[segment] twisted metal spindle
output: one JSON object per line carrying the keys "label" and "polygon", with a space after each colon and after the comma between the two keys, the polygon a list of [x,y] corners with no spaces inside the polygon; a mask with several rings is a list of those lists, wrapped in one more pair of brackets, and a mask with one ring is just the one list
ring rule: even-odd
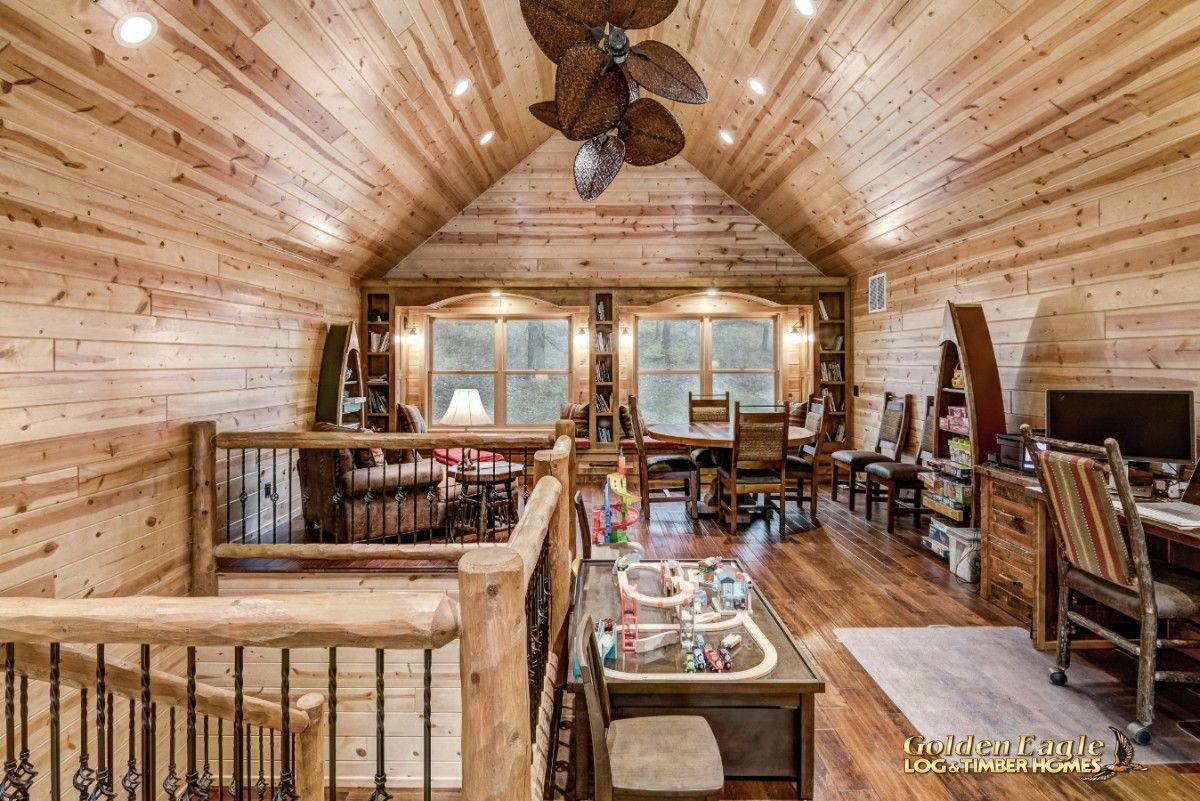
{"label": "twisted metal spindle", "polygon": [[264,741],[263,730],[260,725],[258,728],[257,747],[258,755],[258,776],[255,784],[255,788],[258,801],[265,801],[265,794],[267,787],[267,783],[265,774],[264,755]]}
{"label": "twisted metal spindle", "polygon": [[121,786],[126,792],[128,801],[137,801],[137,791],[140,784],[141,776],[137,768],[137,754],[135,738],[135,733],[137,724],[136,711],[136,701],[131,697],[128,701],[128,720],[127,769],[121,780]]}
{"label": "twisted metal spindle", "polygon": [[105,648],[104,644],[96,644],[96,694],[95,717],[97,768],[95,774],[95,781],[87,801],[100,801],[116,798],[111,784],[112,772],[108,759],[109,751],[107,745],[108,724],[107,703]]}
{"label": "twisted metal spindle", "polygon": [[210,731],[208,715],[205,715],[203,721],[203,766],[197,784],[199,798],[209,799],[214,780],[210,764],[210,748],[209,739]]}
{"label": "twisted metal spindle", "polygon": [[19,706],[21,725],[21,746],[14,780],[17,801],[29,801],[29,789],[38,773],[35,769],[31,760],[28,739],[29,726],[28,713],[28,676],[22,676],[20,682]]}
{"label": "twisted metal spindle", "polygon": [[385,724],[384,649],[376,649],[375,657],[376,731],[376,773],[374,777],[375,787],[369,801],[387,801],[393,797],[386,790],[387,778],[385,768]]}
{"label": "twisted metal spindle", "polygon": [[72,781],[72,786],[79,794],[79,801],[85,801],[89,798],[91,785],[95,780],[95,772],[89,767],[88,737],[87,735],[88,727],[87,713],[88,709],[88,690],[84,687],[80,692],[80,753],[79,766],[73,776]]}
{"label": "twisted metal spindle", "polygon": [[186,773],[182,801],[197,801],[202,798],[208,799],[200,785],[200,778],[197,771],[197,748],[196,744],[197,732],[196,691],[196,657],[195,646],[187,648],[186,654],[187,666],[187,678],[186,693],[187,697],[186,716]]}
{"label": "twisted metal spindle", "polygon": [[243,702],[244,680],[244,648],[238,645],[234,650],[234,690],[233,751],[233,771],[230,793],[236,801],[241,801],[244,785],[244,713]]}
{"label": "twisted metal spindle", "polygon": [[0,801],[16,801],[19,795],[16,751],[15,668],[15,645],[8,642],[5,646],[4,668],[5,676],[5,689],[4,704],[6,747],[3,778],[0,782]]}
{"label": "twisted metal spindle", "polygon": [[140,692],[141,714],[140,724],[141,734],[141,749],[140,753],[141,771],[137,778],[142,787],[142,801],[153,801],[155,792],[150,779],[153,759],[152,728],[152,704],[150,679],[151,651],[149,644],[142,644],[140,651]]}
{"label": "twisted metal spindle", "polygon": [[61,777],[61,723],[60,716],[61,706],[60,645],[54,642],[50,647],[49,697],[50,717],[50,733],[51,801],[61,801],[62,796]]}
{"label": "twisted metal spindle", "polygon": [[[279,781],[274,797],[274,801],[294,801],[299,798],[295,786],[292,761],[290,722],[290,649],[282,649],[281,654],[281,701],[282,719],[281,742],[281,761]],[[261,739],[260,741],[260,761],[261,759]]]}
{"label": "twisted metal spindle", "polygon": [[337,648],[330,648],[328,660],[328,775],[330,798],[336,799],[337,783],[336,751],[337,729]]}
{"label": "twisted metal spindle", "polygon": [[169,738],[169,752],[168,771],[162,783],[162,788],[169,801],[176,801],[176,796],[181,785],[181,781],[176,769],[176,713],[175,706],[170,706],[168,712]]}

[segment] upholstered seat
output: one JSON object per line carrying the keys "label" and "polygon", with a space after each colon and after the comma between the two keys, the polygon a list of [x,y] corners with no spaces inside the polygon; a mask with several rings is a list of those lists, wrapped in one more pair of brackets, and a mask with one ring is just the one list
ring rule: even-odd
{"label": "upholstered seat", "polygon": [[614,797],[663,798],[703,797],[719,794],[724,785],[721,759],[716,740],[709,725],[704,718],[697,716],[665,715],[612,720],[605,736],[609,752]]}
{"label": "upholstered seat", "polygon": [[875,451],[857,450],[840,450],[834,452],[830,457],[835,461],[848,466],[856,472],[860,471],[870,464],[880,462],[893,461],[894,458]]}
{"label": "upholstered seat", "polygon": [[647,472],[652,473],[687,472],[695,469],[695,464],[688,455],[659,455],[646,458]]}
{"label": "upholstered seat", "polygon": [[[1176,569],[1157,563],[1152,563],[1154,594],[1159,618],[1187,619],[1200,615],[1200,575]],[[1141,608],[1139,596],[1136,589],[1119,585],[1078,569],[1068,567],[1066,582],[1068,586],[1130,617],[1139,617]]]}
{"label": "upholstered seat", "polygon": [[930,468],[916,464],[885,461],[867,465],[864,470],[867,474],[889,481],[902,481],[913,480],[922,473],[930,472]]}

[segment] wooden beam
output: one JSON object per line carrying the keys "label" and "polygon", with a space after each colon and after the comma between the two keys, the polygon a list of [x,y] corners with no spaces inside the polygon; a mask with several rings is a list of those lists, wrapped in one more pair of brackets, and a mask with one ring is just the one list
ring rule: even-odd
{"label": "wooden beam", "polygon": [[251,449],[347,449],[380,448],[387,450],[429,450],[437,448],[469,448],[502,450],[524,448],[542,448],[554,445],[552,436],[548,430],[545,434],[528,434],[441,432],[425,434],[322,432],[227,432],[216,435],[216,447],[228,450]]}
{"label": "wooden beam", "polygon": [[216,560],[254,559],[273,559],[351,562],[392,560],[399,561],[424,561],[457,562],[466,554],[474,550],[499,547],[507,547],[507,543],[449,544],[445,545],[415,546],[351,543],[344,544],[322,543],[270,544],[249,544],[223,543],[213,547]]}
{"label": "wooden beam", "polygon": [[191,525],[192,573],[191,592],[192,596],[215,596],[217,592],[216,567],[213,549],[216,537],[214,512],[216,508],[216,450],[215,446],[216,426],[213,421],[201,421],[192,425],[192,512]]}

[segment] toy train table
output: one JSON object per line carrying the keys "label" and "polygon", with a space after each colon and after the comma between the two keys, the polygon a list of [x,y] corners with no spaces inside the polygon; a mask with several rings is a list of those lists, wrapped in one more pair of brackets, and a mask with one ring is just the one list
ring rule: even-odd
{"label": "toy train table", "polygon": [[[811,665],[811,660],[782,624],[774,610],[733,559],[715,566],[710,562],[644,560],[631,555],[628,565],[615,571],[613,561],[587,560],[580,565],[570,632],[577,637],[580,622],[589,616],[604,623],[600,636],[614,717],[696,713],[708,720],[718,741],[727,778],[795,780],[798,798],[811,800],[813,791],[815,694],[824,691],[824,684]],[[576,798],[590,797],[591,748],[585,697],[579,676],[570,669],[566,688],[574,694],[574,746]]]}

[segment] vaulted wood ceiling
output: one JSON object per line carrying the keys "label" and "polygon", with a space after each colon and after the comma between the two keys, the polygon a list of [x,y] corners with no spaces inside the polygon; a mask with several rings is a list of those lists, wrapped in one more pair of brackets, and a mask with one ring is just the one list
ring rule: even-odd
{"label": "vaulted wood ceiling", "polygon": [[[242,242],[246,256],[359,275],[382,275],[548,138],[550,132],[527,115],[526,105],[551,96],[551,66],[532,44],[513,0],[0,0],[0,148],[25,171],[21,186],[5,186],[9,213],[77,226],[50,213],[57,204],[36,178],[44,172],[97,188],[95,217],[155,231],[152,221],[171,216],[195,238]],[[666,23],[635,38],[659,38],[684,52],[708,82],[713,99],[700,108],[673,104],[690,139],[683,156],[822,270],[833,273],[870,268],[881,260],[941,245],[1055,196],[1191,154],[1198,134],[1194,113],[1164,126],[1157,113],[1193,93],[1200,80],[1200,2],[1179,0],[817,0],[815,17],[800,16],[790,0],[683,0]],[[142,7],[159,17],[160,35],[136,51],[117,45],[110,30],[120,13]],[[464,97],[452,98],[450,87],[463,76],[474,82]],[[751,76],[766,84],[765,98],[746,88]],[[487,129],[498,133],[487,147],[476,140]],[[721,145],[718,130],[732,132],[734,145]],[[570,187],[569,163],[560,179]]]}

